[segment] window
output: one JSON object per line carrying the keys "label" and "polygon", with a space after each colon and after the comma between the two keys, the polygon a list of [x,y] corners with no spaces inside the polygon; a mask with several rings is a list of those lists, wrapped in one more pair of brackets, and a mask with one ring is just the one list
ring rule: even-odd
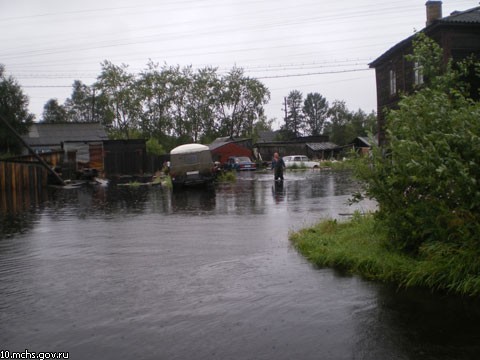
{"label": "window", "polygon": [[397,91],[396,84],[396,74],[395,70],[390,70],[390,95],[395,95]]}
{"label": "window", "polygon": [[423,84],[424,83],[423,72],[423,66],[419,64],[421,63],[415,62],[414,67],[414,84],[417,86],[419,86]]}

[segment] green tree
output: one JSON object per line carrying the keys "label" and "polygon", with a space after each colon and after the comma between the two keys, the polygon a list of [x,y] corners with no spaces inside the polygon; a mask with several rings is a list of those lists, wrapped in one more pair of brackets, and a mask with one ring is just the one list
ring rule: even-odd
{"label": "green tree", "polygon": [[292,90],[287,97],[286,101],[287,109],[287,115],[283,129],[284,131],[292,133],[296,137],[300,136],[305,128],[304,117],[302,110],[302,106],[303,96],[301,92],[297,90]]}
{"label": "green tree", "polygon": [[21,152],[22,146],[21,142],[15,137],[4,123],[6,120],[14,130],[21,135],[28,133],[28,129],[34,120],[34,115],[28,112],[28,106],[29,102],[28,98],[23,92],[17,81],[12,77],[6,75],[4,66],[0,64],[0,147],[0,152],[8,154],[16,154]]}
{"label": "green tree", "polygon": [[107,123],[103,123],[110,129],[110,135],[114,137],[125,138],[131,138],[137,129],[142,111],[140,98],[137,89],[135,76],[127,71],[129,66],[123,64],[119,67],[108,61],[104,61],[101,65],[103,70],[96,80],[95,88],[99,90],[106,101],[106,109],[108,113],[112,114],[112,119],[103,119],[111,122]]}
{"label": "green tree", "polygon": [[44,106],[42,117],[42,122],[47,123],[63,123],[68,122],[67,112],[63,106],[59,104],[57,99],[49,99]]}
{"label": "green tree", "polygon": [[73,122],[90,122],[95,121],[95,97],[94,93],[90,87],[84,84],[80,80],[75,80],[72,86],[72,93],[71,97],[66,100],[64,104],[64,107],[68,114],[69,120]]}
{"label": "green tree", "polygon": [[166,66],[161,69],[157,63],[149,62],[146,70],[141,73],[139,81],[137,82],[139,94],[142,100],[141,128],[143,133],[149,137],[153,137],[161,139],[172,135],[173,126],[173,122],[170,115],[170,109],[173,99],[173,87],[175,71],[170,69]]}
{"label": "green tree", "polygon": [[234,137],[243,136],[251,136],[253,132],[253,128],[254,122],[263,116],[263,105],[267,103],[270,97],[268,89],[260,81],[245,76],[243,69],[234,67],[228,74],[221,79],[220,86],[221,93],[216,101],[216,114],[219,121],[219,131],[221,135]]}
{"label": "green tree", "polygon": [[188,95],[188,107],[187,111],[188,117],[191,123],[191,135],[194,142],[198,142],[200,138],[215,138],[218,133],[216,129],[215,118],[215,104],[216,98],[220,84],[215,68],[211,68],[207,67],[199,70],[194,74],[191,88]]}
{"label": "green tree", "polygon": [[276,119],[271,119],[267,120],[266,116],[262,116],[255,122],[252,137],[253,144],[257,142],[260,136],[260,132],[265,131],[273,131],[272,126],[275,120]]}
{"label": "green tree", "polygon": [[479,189],[480,167],[480,104],[470,99],[461,80],[470,66],[459,63],[453,68],[451,62],[445,67],[442,62],[442,50],[433,40],[421,35],[414,42],[414,53],[406,59],[421,63],[427,74],[425,85],[415,93],[402,99],[397,110],[393,110],[388,114],[386,125],[388,141],[384,148],[374,147],[371,158],[364,166],[357,169],[359,177],[365,181],[367,194],[379,202],[377,218],[385,225],[394,244],[407,251],[417,252],[423,244],[433,242],[449,243],[458,246],[473,246],[478,249],[480,228],[480,193]]}
{"label": "green tree", "polygon": [[154,138],[150,138],[146,143],[146,150],[148,154],[155,155],[162,155],[166,153],[165,149],[163,147],[158,141],[158,140]]}
{"label": "green tree", "polygon": [[328,120],[324,130],[329,137],[330,141],[338,145],[344,145],[349,143],[355,137],[355,133],[353,129],[350,125],[352,120],[352,113],[347,109],[345,101],[335,100],[329,109],[328,114]]}
{"label": "green tree", "polygon": [[327,100],[319,93],[309,93],[306,98],[304,102],[303,109],[303,113],[305,120],[306,129],[309,135],[322,135],[325,121],[327,119],[329,107]]}
{"label": "green tree", "polygon": [[377,130],[377,118],[375,112],[371,112],[370,114],[366,114],[363,110],[360,109],[355,112],[352,112],[350,122],[347,126],[350,128],[348,132],[350,132],[354,136],[346,140],[350,141],[359,136],[367,136],[371,134],[376,134]]}

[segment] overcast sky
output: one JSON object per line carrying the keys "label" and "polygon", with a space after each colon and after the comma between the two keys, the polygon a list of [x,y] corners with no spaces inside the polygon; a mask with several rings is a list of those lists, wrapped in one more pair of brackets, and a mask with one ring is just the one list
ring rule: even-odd
{"label": "overcast sky", "polygon": [[[350,110],[376,111],[375,71],[368,68],[368,64],[398,42],[424,28],[426,19],[425,0],[380,1],[376,0],[154,0],[87,0],[77,1],[55,0],[0,0],[0,63],[5,65],[7,74],[16,78],[30,99],[30,109],[40,121],[44,104],[53,97],[62,104],[71,94],[73,81],[77,79],[88,85],[93,84],[100,73],[100,63],[106,59],[118,65],[128,64],[130,72],[137,73],[145,68],[150,59],[161,64],[200,67],[217,66],[221,74],[235,66],[244,68],[246,75],[260,79],[271,90],[271,99],[266,108],[268,118],[276,118],[275,128],[283,121],[283,99],[291,90],[299,90],[305,98],[308,93],[319,92],[331,103],[335,100],[344,100]],[[465,10],[479,5],[477,0],[443,0],[443,17],[455,10]]]}

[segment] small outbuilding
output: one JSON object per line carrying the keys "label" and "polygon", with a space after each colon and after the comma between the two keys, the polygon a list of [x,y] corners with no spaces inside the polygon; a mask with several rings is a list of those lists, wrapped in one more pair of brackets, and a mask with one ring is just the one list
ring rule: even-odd
{"label": "small outbuilding", "polygon": [[222,165],[226,163],[229,157],[234,156],[246,156],[252,159],[253,153],[251,147],[248,148],[249,142],[244,139],[238,140],[231,140],[230,138],[222,139],[218,139],[209,145],[208,145],[211,152],[213,161],[218,162]]}
{"label": "small outbuilding", "polygon": [[332,159],[337,157],[339,150],[339,146],[331,142],[321,142],[319,143],[307,143],[305,144],[307,156],[310,158],[325,160]]}

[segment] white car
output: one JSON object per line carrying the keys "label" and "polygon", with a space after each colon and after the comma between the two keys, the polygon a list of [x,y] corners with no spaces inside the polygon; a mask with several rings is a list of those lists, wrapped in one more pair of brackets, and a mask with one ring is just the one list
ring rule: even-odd
{"label": "white car", "polygon": [[291,167],[304,168],[318,168],[320,167],[320,163],[316,161],[313,161],[309,160],[307,156],[301,155],[292,155],[288,156],[284,156],[283,159],[287,168]]}

